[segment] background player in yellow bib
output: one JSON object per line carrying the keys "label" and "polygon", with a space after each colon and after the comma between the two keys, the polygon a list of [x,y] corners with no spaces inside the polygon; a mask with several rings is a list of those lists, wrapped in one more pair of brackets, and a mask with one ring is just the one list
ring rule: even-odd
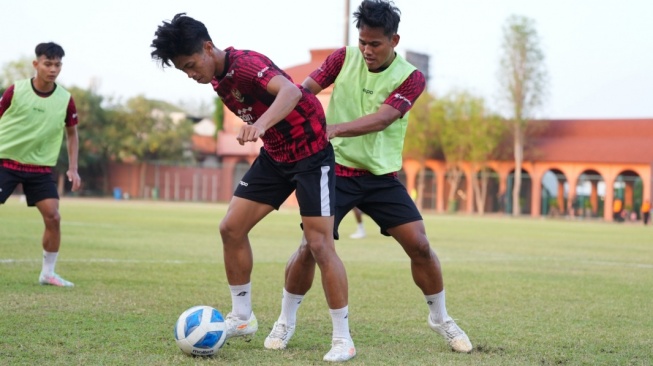
{"label": "background player in yellow bib", "polygon": [[39,282],[43,284],[64,287],[73,287],[73,283],[66,280],[55,273],[55,266],[61,241],[59,202],[57,187],[52,174],[52,168],[56,165],[65,131],[69,166],[66,174],[74,192],[80,188],[81,180],[78,174],[78,151],[77,116],[75,104],[69,92],[55,82],[61,70],[64,51],[60,45],[51,42],[38,44],[35,49],[36,59],[32,62],[37,75],[30,79],[18,81],[7,89],[0,100],[0,203],[5,203],[18,184],[22,184],[28,206],[36,206],[43,218],[45,229],[42,239],[43,261]]}

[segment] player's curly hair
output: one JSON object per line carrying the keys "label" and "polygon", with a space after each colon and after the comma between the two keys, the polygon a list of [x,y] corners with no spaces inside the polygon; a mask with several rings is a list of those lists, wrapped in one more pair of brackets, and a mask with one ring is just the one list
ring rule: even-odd
{"label": "player's curly hair", "polygon": [[64,57],[65,53],[61,46],[53,42],[49,42],[45,43],[39,43],[35,48],[35,53],[37,58],[43,55],[48,59],[55,59],[59,58],[60,59]]}
{"label": "player's curly hair", "polygon": [[400,10],[396,7],[392,1],[382,0],[364,0],[360,5],[358,9],[354,14],[356,28],[360,30],[361,27],[366,26],[372,28],[383,28],[384,32],[384,35],[390,37],[397,33],[401,14]]}
{"label": "player's curly hair", "polygon": [[170,60],[180,55],[187,56],[200,52],[205,41],[212,41],[207,29],[203,23],[192,18],[183,13],[177,13],[170,22],[163,21],[163,24],[158,27],[155,33],[155,37],[151,45],[154,49],[151,53],[151,57],[156,60],[160,61],[162,67],[171,66]]}

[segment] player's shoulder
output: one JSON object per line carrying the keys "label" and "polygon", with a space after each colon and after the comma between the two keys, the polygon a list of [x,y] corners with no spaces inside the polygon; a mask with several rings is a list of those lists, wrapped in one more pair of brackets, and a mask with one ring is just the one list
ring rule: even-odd
{"label": "player's shoulder", "polygon": [[410,74],[407,79],[411,81],[412,83],[421,84],[425,84],[426,79],[424,74],[418,69],[414,69]]}
{"label": "player's shoulder", "polygon": [[270,63],[270,59],[265,55],[259,52],[252,50],[243,49],[239,49],[229,48],[229,53],[230,61],[235,62],[241,63],[246,62],[255,62],[257,61],[266,63]]}

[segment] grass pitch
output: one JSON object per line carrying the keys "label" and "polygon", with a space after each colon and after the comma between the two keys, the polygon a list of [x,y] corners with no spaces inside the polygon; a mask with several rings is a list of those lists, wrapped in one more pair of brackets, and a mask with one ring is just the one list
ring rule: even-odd
{"label": "grass pitch", "polygon": [[[183,355],[174,342],[173,326],[180,313],[193,305],[210,304],[226,314],[231,307],[217,225],[226,211],[226,205],[101,200],[63,199],[61,204],[63,240],[56,271],[77,285],[73,289],[40,286],[37,282],[41,264],[41,237],[43,228],[39,213],[12,197],[0,210],[0,365],[259,365],[299,365],[324,364],[322,357],[330,348],[331,323],[318,277],[299,311],[297,331],[286,351],[267,351],[262,343],[279,313],[285,261],[296,248],[300,237],[298,212],[291,208],[272,213],[251,234],[255,263],[252,279],[254,309],[259,321],[259,332],[251,343],[231,340],[214,358],[196,358]],[[407,257],[393,240],[380,235],[369,218],[365,216],[368,238],[352,241],[347,235],[354,231],[354,217],[344,220],[337,249],[347,268],[350,287],[350,325],[359,355],[348,364],[358,365],[653,365],[653,227],[595,222],[546,220],[525,218],[425,215],[428,236],[442,263],[447,293],[447,309],[471,338],[475,348],[471,354],[454,354],[426,324],[428,311],[420,291],[412,282]]]}

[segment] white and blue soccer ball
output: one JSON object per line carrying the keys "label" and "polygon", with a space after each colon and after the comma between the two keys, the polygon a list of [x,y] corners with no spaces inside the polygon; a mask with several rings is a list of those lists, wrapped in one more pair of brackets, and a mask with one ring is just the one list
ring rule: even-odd
{"label": "white and blue soccer ball", "polygon": [[201,305],[192,307],[183,312],[178,319],[174,330],[176,343],[183,352],[189,355],[202,356],[210,356],[216,353],[223,345],[226,339],[226,325],[222,314],[215,308],[208,306]]}

